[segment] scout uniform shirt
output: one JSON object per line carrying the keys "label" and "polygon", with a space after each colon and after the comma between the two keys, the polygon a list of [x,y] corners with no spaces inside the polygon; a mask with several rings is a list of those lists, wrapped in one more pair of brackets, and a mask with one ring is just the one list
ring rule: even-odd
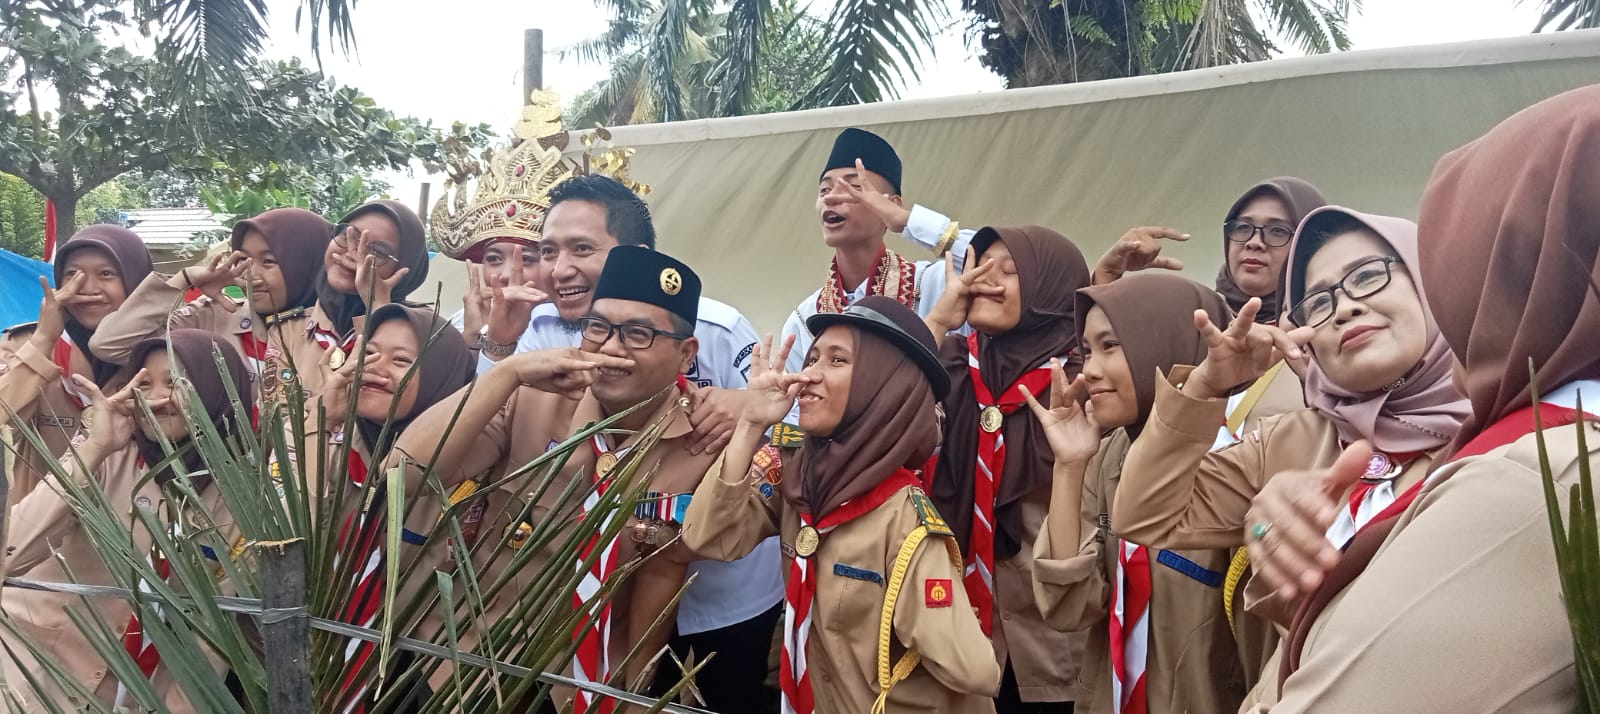
{"label": "scout uniform shirt", "polygon": [[[1574,662],[1573,637],[1555,561],[1536,434],[1527,433],[1510,444],[1452,462],[1430,475],[1416,499],[1404,510],[1366,568],[1325,607],[1307,632],[1297,671],[1279,685],[1277,669],[1269,671],[1256,712],[1345,711],[1402,712],[1576,712],[1581,694]],[[1544,437],[1563,524],[1570,523],[1567,494],[1578,481],[1581,462],[1600,472],[1600,421],[1585,417],[1588,453],[1579,450],[1578,425],[1545,428]],[[1578,391],[1586,412],[1600,404],[1600,382],[1581,381],[1546,394],[1543,403],[1575,410]]]}
{"label": "scout uniform shirt", "polygon": [[328,348],[339,343],[346,352],[353,348],[355,340],[334,333],[333,323],[317,305],[290,310],[270,316],[257,316],[246,302],[236,300],[233,312],[205,295],[186,304],[180,304],[185,291],[166,284],[169,277],[151,272],[128,297],[122,307],[104,319],[89,342],[91,350],[103,360],[124,363],[136,344],[145,339],[164,334],[170,329],[189,328],[202,329],[218,335],[233,335],[238,341],[241,354],[264,403],[286,398],[285,385],[298,380],[308,399],[320,387],[321,373],[317,366]]}
{"label": "scout uniform shirt", "polygon": [[[1220,589],[1231,554],[1228,550],[1192,551],[1160,551],[1147,547],[1134,550],[1107,528],[1113,502],[1120,497],[1118,485],[1129,443],[1127,432],[1119,428],[1107,436],[1085,472],[1081,509],[1083,543],[1054,544],[1047,523],[1033,546],[1036,605],[1051,626],[1065,631],[1088,630],[1089,636],[1080,675],[1086,696],[1077,700],[1077,711],[1098,714],[1123,710],[1112,703],[1119,690],[1126,699],[1141,683],[1148,712],[1236,712],[1246,690],[1244,674],[1223,609]],[[1114,663],[1121,661],[1121,687],[1113,687]],[[1136,587],[1142,572],[1148,574],[1148,589]],[[1113,639],[1119,629],[1123,641],[1120,655]],[[1122,579],[1130,584],[1125,588],[1114,584]],[[1137,668],[1141,649],[1144,669]]]}
{"label": "scout uniform shirt", "polygon": [[[117,586],[53,475],[11,509],[5,574],[45,582]],[[12,588],[4,593],[3,609],[23,635],[53,656],[66,672],[107,707],[116,700],[118,680],[67,613],[71,610],[86,611],[78,596]],[[136,446],[131,445],[108,456],[95,473],[95,481],[113,508],[122,507],[125,522],[132,523],[133,553],[151,553],[152,537],[138,521],[134,508],[153,508],[163,522],[172,522],[174,502],[150,478]],[[194,538],[207,558],[241,557],[245,545],[222,498],[221,489],[213,483],[200,492],[203,508],[189,508],[184,515],[187,530],[198,534],[214,521],[216,538]],[[0,628],[0,638],[12,654],[0,658],[7,685],[23,700],[23,710],[41,711],[41,697],[65,705],[65,692],[33,690],[22,672],[42,672],[41,666],[14,637]],[[155,691],[165,697],[165,706],[178,714],[197,711],[175,684],[168,670],[158,665],[151,680]],[[93,598],[93,608],[114,633],[122,635],[134,611],[125,601],[115,598]],[[205,650],[219,678],[227,670],[219,656]],[[65,471],[80,473],[75,460],[69,456],[61,461]],[[226,583],[219,582],[218,592],[233,595]],[[219,564],[214,572],[219,581],[223,580]],[[49,687],[48,678],[41,678],[41,684]]]}
{"label": "scout uniform shirt", "polygon": [[[777,541],[773,539],[736,562],[698,561],[688,567],[693,580],[680,602],[677,623],[679,634],[688,635],[722,628],[750,620],[771,609],[783,599],[783,579],[778,564],[780,556]],[[700,347],[687,379],[698,387],[744,389],[758,336],[752,324],[734,307],[706,297],[699,298],[694,332]],[[563,323],[554,304],[543,303],[535,307],[528,328],[517,342],[516,353],[581,346],[581,336]],[[477,373],[481,374],[496,363],[480,354]]]}
{"label": "scout uniform shirt", "polygon": [[[886,712],[992,712],[1002,675],[961,586],[962,569],[947,528],[921,490],[908,482],[886,494],[882,503],[824,533],[803,566],[816,583],[802,630],[804,675],[809,678],[815,713],[864,714],[872,710],[893,667],[909,648],[920,653],[920,664],[890,689]],[[720,461],[695,492],[683,532],[685,545],[702,557],[736,559],[773,534],[782,536],[787,569],[793,578],[796,539],[801,530],[800,514],[785,505],[776,487],[783,479],[799,477],[792,459],[780,466],[771,466],[772,449],[757,452],[758,467]],[[907,537],[925,526],[931,534],[916,546],[887,619],[886,602]],[[792,593],[802,590],[801,583],[789,582]]]}
{"label": "scout uniform shirt", "polygon": [[73,437],[80,431],[82,413],[89,404],[89,397],[69,382],[72,374],[92,375],[92,369],[86,357],[66,338],[60,338],[53,355],[41,354],[30,341],[0,363],[0,396],[39,436],[47,451],[40,452],[18,431],[13,436],[17,457],[12,471],[8,504],[16,504],[34,490],[51,472],[50,464],[69,451]]}
{"label": "scout uniform shirt", "polygon": [[[1154,405],[1139,438],[1130,449],[1123,467],[1123,483],[1112,525],[1122,537],[1159,548],[1236,548],[1245,544],[1245,518],[1252,500],[1272,476],[1282,471],[1325,468],[1336,460],[1342,450],[1334,423],[1310,408],[1263,419],[1240,443],[1212,452],[1217,424],[1224,420],[1225,399],[1197,400],[1182,393],[1176,386],[1188,377],[1191,367],[1178,367],[1166,378],[1156,380]],[[1267,587],[1252,580],[1243,586],[1246,611],[1287,628],[1295,603],[1281,602]],[[1382,486],[1397,495],[1423,478],[1433,463],[1433,452],[1423,452],[1392,463],[1391,482]],[[1375,513],[1364,500],[1354,508],[1345,505],[1328,538],[1340,547]]]}

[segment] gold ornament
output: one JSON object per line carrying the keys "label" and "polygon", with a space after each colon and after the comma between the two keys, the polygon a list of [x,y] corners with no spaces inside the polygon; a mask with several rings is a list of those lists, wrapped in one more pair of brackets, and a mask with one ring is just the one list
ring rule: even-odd
{"label": "gold ornament", "polygon": [[618,457],[613,453],[608,452],[599,455],[596,462],[597,473],[603,476],[609,473],[615,467],[618,462]]}
{"label": "gold ornament", "polygon": [[820,534],[817,529],[809,525],[804,525],[797,533],[794,546],[795,552],[800,558],[808,558],[816,552],[820,544]]}
{"label": "gold ornament", "polygon": [[998,431],[1003,424],[1003,415],[1000,409],[996,406],[991,405],[983,409],[980,415],[980,426],[986,433],[993,433]]}
{"label": "gold ornament", "polygon": [[340,349],[335,349],[329,359],[329,365],[334,370],[338,370],[345,364],[346,356],[344,352]]}
{"label": "gold ornament", "polygon": [[662,270],[659,277],[660,286],[663,292],[669,296],[675,296],[681,291],[683,284],[682,278],[679,272],[675,269],[669,267]]}

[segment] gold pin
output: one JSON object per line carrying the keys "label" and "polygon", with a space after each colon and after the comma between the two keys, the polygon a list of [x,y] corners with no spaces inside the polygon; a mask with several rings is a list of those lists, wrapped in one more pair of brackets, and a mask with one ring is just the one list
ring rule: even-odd
{"label": "gold pin", "polygon": [[336,349],[329,358],[329,364],[332,369],[337,370],[341,368],[345,364],[346,358],[345,353],[341,350]]}
{"label": "gold pin", "polygon": [[804,525],[797,533],[794,546],[795,554],[802,558],[808,558],[816,552],[820,544],[820,534],[817,529],[809,525]]}
{"label": "gold pin", "polygon": [[601,475],[606,475],[615,467],[618,462],[618,458],[614,453],[608,452],[599,455],[596,462],[597,473]]}
{"label": "gold pin", "polygon": [[1003,425],[1003,414],[999,407],[991,405],[983,409],[980,415],[980,426],[986,433],[993,433],[998,431]]}
{"label": "gold pin", "polygon": [[675,296],[682,290],[682,278],[679,272],[675,269],[669,267],[662,270],[660,274],[660,286],[663,292],[669,296]]}

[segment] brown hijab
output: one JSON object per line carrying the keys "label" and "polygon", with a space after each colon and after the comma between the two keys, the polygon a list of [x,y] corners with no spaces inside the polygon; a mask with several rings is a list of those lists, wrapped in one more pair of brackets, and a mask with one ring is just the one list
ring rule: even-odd
{"label": "brown hijab", "polygon": [[278,261],[285,283],[285,303],[277,309],[281,311],[309,307],[317,302],[318,280],[327,246],[333,236],[333,226],[315,212],[299,208],[280,208],[264,212],[251,219],[238,222],[233,228],[231,246],[234,251],[240,250],[247,232],[253,229],[261,233],[274,257]]}
{"label": "brown hijab", "polygon": [[[1158,372],[1167,373],[1175,366],[1198,364],[1207,354],[1206,342],[1194,326],[1193,312],[1204,309],[1214,324],[1224,324],[1231,314],[1222,296],[1206,286],[1172,274],[1150,273],[1127,276],[1111,283],[1080,289],[1077,294],[1077,314],[1086,315],[1093,306],[1101,309],[1114,330],[1130,369],[1138,402],[1137,421],[1126,429],[1131,437],[1137,437],[1152,409]],[[1079,321],[1080,344],[1084,338]]]}
{"label": "brown hijab", "polygon": [[[171,331],[166,337],[147,338],[134,346],[125,368],[125,378],[129,379],[140,370],[151,353],[166,349],[170,341],[171,351],[177,362],[173,371],[192,384],[206,418],[225,442],[233,438],[241,429],[227,385],[233,384],[233,395],[248,405],[254,402],[249,372],[231,341],[206,330],[184,328]],[[159,442],[145,438],[141,431],[135,430],[134,440],[146,464],[152,466],[166,458],[166,453]],[[198,474],[208,469],[198,449],[191,448],[181,457],[189,474]],[[175,478],[176,472],[169,466],[153,476],[158,484]],[[193,486],[197,492],[212,480],[208,474],[195,479]],[[192,443],[192,437],[173,444],[175,454]],[[226,374],[218,370],[217,359],[219,354]]]}
{"label": "brown hijab", "polygon": [[1600,249],[1600,84],[1567,92],[1516,113],[1480,138],[1441,158],[1423,194],[1419,222],[1421,276],[1437,326],[1465,368],[1465,391],[1473,410],[1450,449],[1457,449],[1500,418],[1532,403],[1528,362],[1535,366],[1539,387],[1547,393],[1573,380],[1600,378],[1600,301],[1591,290],[1600,277],[1596,259]]}
{"label": "brown hijab", "polygon": [[[429,258],[424,225],[417,214],[400,201],[379,200],[369,202],[353,210],[341,219],[341,223],[347,223],[361,216],[372,213],[381,213],[397,225],[400,243],[397,258],[401,267],[409,268],[409,272],[394,288],[390,298],[397,303],[403,301],[427,279]],[[331,320],[340,334],[348,334],[353,328],[354,318],[366,312],[366,306],[358,295],[341,293],[331,287],[322,273],[317,280],[318,303]]]}
{"label": "brown hijab", "polygon": [[[1080,366],[1074,292],[1090,283],[1091,272],[1079,248],[1059,233],[1039,226],[982,228],[973,238],[970,248],[978,258],[997,240],[1003,240],[1017,267],[1023,310],[1018,326],[1002,334],[978,336],[978,363],[989,393],[998,397],[1027,372],[1059,357],[1073,376]],[[977,462],[979,409],[970,371],[967,341],[952,335],[940,352],[953,386],[944,403],[946,436],[930,488],[930,496],[952,527],[964,549],[968,543],[975,509],[975,473]],[[1042,428],[1027,408],[1011,413],[1002,429],[1008,452],[995,496],[995,557],[1005,560],[1021,550],[1025,536],[1019,502],[1029,494],[1049,485],[1054,461]]]}
{"label": "brown hijab", "polygon": [[[1277,177],[1259,183],[1247,190],[1230,208],[1224,222],[1235,220],[1249,202],[1265,194],[1273,195],[1283,202],[1289,210],[1291,222],[1296,226],[1312,211],[1326,204],[1326,200],[1315,186],[1304,180],[1292,177]],[[1224,250],[1222,266],[1216,280],[1216,290],[1226,299],[1232,313],[1237,314],[1250,298],[1237,285],[1231,276],[1227,257],[1230,242],[1224,234],[1223,239]],[[1279,297],[1283,292],[1282,279],[1284,272],[1280,272],[1280,284],[1277,293],[1262,298],[1262,307],[1255,320],[1259,323],[1275,323],[1284,309]]]}
{"label": "brown hijab", "polygon": [[[96,248],[108,254],[117,267],[125,293],[130,295],[152,270],[152,262],[148,249],[138,235],[123,227],[109,224],[97,224],[83,228],[62,244],[54,257],[54,279],[57,286],[61,285],[64,269],[69,255],[81,249]],[[65,332],[90,363],[95,384],[103,388],[120,372],[121,366],[100,359],[91,352],[88,345],[94,331],[83,325],[67,313],[65,320]]]}
{"label": "brown hijab", "polygon": [[854,369],[843,417],[831,437],[807,436],[798,457],[800,478],[785,480],[781,486],[785,499],[796,508],[819,519],[850,500],[862,496],[901,468],[920,469],[937,446],[938,432],[933,391],[922,369],[899,347],[868,330],[841,324],[827,329],[846,329],[853,333],[855,344]]}
{"label": "brown hijab", "polygon": [[365,334],[369,339],[382,324],[397,320],[407,321],[415,334],[420,349],[413,380],[418,384],[417,397],[411,410],[404,414],[396,414],[384,443],[379,442],[384,422],[358,418],[358,430],[371,451],[373,463],[380,463],[395,438],[421,413],[467,385],[474,373],[476,361],[459,331],[431,310],[392,303],[380,308],[371,315],[365,324]]}

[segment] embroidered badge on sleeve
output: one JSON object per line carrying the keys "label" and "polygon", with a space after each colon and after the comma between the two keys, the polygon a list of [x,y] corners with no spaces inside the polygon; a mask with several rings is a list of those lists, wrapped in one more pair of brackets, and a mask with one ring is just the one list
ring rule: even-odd
{"label": "embroidered badge on sleeve", "polygon": [[925,603],[927,608],[938,608],[951,607],[953,603],[952,579],[937,579],[931,578],[925,580]]}

